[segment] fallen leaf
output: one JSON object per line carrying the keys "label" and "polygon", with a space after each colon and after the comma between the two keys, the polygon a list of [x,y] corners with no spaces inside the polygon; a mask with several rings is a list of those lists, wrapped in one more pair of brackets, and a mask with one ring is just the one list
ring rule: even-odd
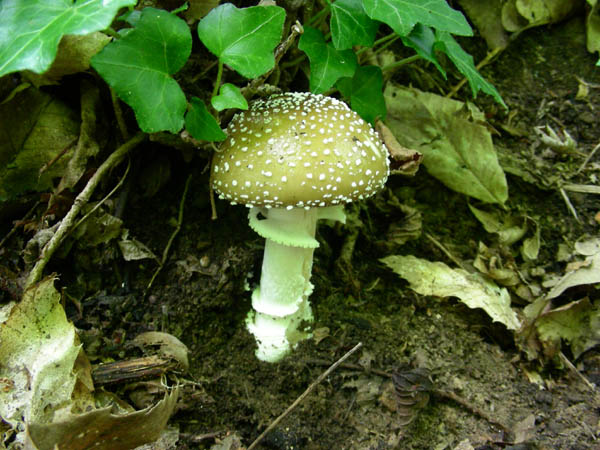
{"label": "fallen leaf", "polygon": [[188,356],[189,350],[186,345],[174,336],[168,333],[152,331],[139,334],[133,339],[132,344],[142,347],[159,346],[159,353],[163,356],[175,359],[185,369],[189,368]]}
{"label": "fallen leaf", "polygon": [[163,430],[176,405],[178,394],[178,388],[174,388],[165,394],[165,397],[154,406],[141,410],[125,414],[112,414],[112,407],[98,409],[82,414],[64,416],[61,421],[52,423],[33,423],[29,425],[27,430],[30,443],[41,449],[65,448],[71,450],[83,450],[91,448],[102,450],[128,450],[156,440],[160,437]]}
{"label": "fallen leaf", "polygon": [[595,255],[589,256],[585,259],[585,264],[580,265],[578,269],[567,273],[557,282],[547,294],[546,298],[551,299],[558,297],[566,290],[572,287],[587,284],[591,284],[600,283],[600,253],[596,253]]}
{"label": "fallen leaf", "polygon": [[0,417],[15,429],[23,430],[26,423],[42,423],[51,421],[55,411],[69,404],[77,378],[73,370],[80,348],[73,324],[68,321],[60,302],[60,295],[53,286],[54,278],[47,278],[26,291],[20,303],[14,305],[10,311],[4,314],[5,319],[0,325],[0,379],[10,380],[11,389],[0,389]]}
{"label": "fallen leaf", "polygon": [[520,326],[520,322],[516,314],[510,307],[510,296],[507,290],[499,287],[492,282],[477,274],[471,274],[461,269],[453,269],[440,262],[432,262],[411,256],[392,255],[380,260],[401,277],[407,280],[413,290],[422,295],[429,295],[441,297],[457,297],[470,308],[482,308],[495,321],[502,322],[508,329],[517,330]]}
{"label": "fallen leaf", "polygon": [[62,177],[65,172],[67,164],[73,152],[72,147],[79,133],[79,121],[74,110],[64,103],[34,88],[29,88],[15,96],[11,101],[0,105],[0,201],[14,199],[20,195],[29,191],[41,192],[54,188],[53,179]]}
{"label": "fallen leaf", "polygon": [[572,302],[544,313],[536,320],[535,324],[539,337],[542,342],[552,343],[556,345],[560,344],[561,339],[568,341],[571,346],[575,358],[588,347],[587,342],[592,342],[597,343],[598,337],[598,331],[593,329],[591,325],[595,322],[595,317],[598,316],[598,311],[594,309],[589,299],[586,298],[578,301]]}
{"label": "fallen leaf", "polygon": [[386,122],[400,144],[423,154],[423,162],[429,173],[451,189],[489,203],[503,204],[508,199],[508,189],[505,175],[498,161],[489,130],[485,126],[482,113],[473,106],[470,107],[464,103],[414,89],[398,87],[388,84],[385,95],[388,112]]}

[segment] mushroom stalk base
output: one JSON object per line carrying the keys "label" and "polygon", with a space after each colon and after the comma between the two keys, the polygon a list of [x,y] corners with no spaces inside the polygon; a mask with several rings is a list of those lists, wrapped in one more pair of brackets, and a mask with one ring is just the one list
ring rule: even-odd
{"label": "mushroom stalk base", "polygon": [[[263,232],[264,228],[257,231],[266,238],[260,285],[253,293],[252,298],[253,309],[247,319],[248,330],[255,336],[258,347],[255,355],[263,361],[277,362],[301,341],[312,336],[309,327],[314,319],[308,298],[314,288],[310,281],[314,249],[318,244],[314,239],[318,214],[316,210],[295,209],[291,211],[273,208],[262,212],[267,217],[260,222],[276,222],[281,232],[281,227],[286,228],[296,234],[296,238],[292,236],[287,245],[276,242]],[[299,235],[312,238],[315,245],[307,248],[293,245]]]}

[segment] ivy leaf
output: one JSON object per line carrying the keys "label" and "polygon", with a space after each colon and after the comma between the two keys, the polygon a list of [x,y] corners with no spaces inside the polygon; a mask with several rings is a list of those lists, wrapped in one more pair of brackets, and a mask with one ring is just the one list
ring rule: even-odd
{"label": "ivy leaf", "polygon": [[314,93],[323,93],[333,86],[338,79],[345,77],[352,77],[358,65],[356,54],[351,50],[336,50],[333,45],[326,43],[322,34],[319,30],[306,26],[304,32],[298,43],[298,48],[306,53],[309,59],[311,72],[310,77],[310,91]]}
{"label": "ivy leaf", "polygon": [[387,23],[399,36],[407,36],[416,24],[418,23],[458,35],[471,36],[472,30],[462,13],[451,8],[445,0],[363,0],[364,9],[370,18]]}
{"label": "ivy leaf", "polygon": [[383,88],[383,81],[382,72],[380,68],[376,66],[365,66],[358,68],[352,78],[345,78],[338,81],[337,86],[340,91],[350,102],[351,107],[355,111],[366,121],[373,124],[377,118],[385,119],[386,113],[386,105],[382,90]]}
{"label": "ivy leaf", "polygon": [[146,7],[142,12],[136,27],[127,32],[122,38],[111,43],[92,59],[92,66],[115,91],[122,100],[133,108],[140,127],[143,131],[151,133],[165,130],[175,133],[182,128],[187,104],[185,96],[177,82],[170,76],[182,68],[191,53],[192,37],[186,22],[166,11]]}
{"label": "ivy leaf", "polygon": [[237,86],[229,83],[225,83],[220,88],[220,94],[211,98],[211,105],[218,111],[221,111],[228,108],[235,108],[244,110],[248,110],[248,103]]}
{"label": "ivy leaf", "polygon": [[349,49],[356,45],[360,45],[369,47],[373,45],[378,24],[369,18],[365,12],[361,0],[338,0],[331,4],[331,14],[330,25],[332,36],[332,41],[335,47],[339,50]]}
{"label": "ivy leaf", "polygon": [[417,24],[408,36],[403,36],[402,39],[404,45],[414,49],[419,56],[434,64],[435,66],[442,74],[446,79],[446,72],[440,65],[434,53],[434,48],[436,41],[436,37],[434,31],[429,27],[424,26],[421,24]]}
{"label": "ivy leaf", "polygon": [[37,73],[42,73],[48,69],[55,58],[61,37],[66,34],[77,35],[84,35],[107,28],[120,8],[135,5],[137,0],[78,0],[74,2],[62,0],[1,0],[0,5],[0,76],[13,72],[27,69]]}
{"label": "ivy leaf", "polygon": [[437,31],[435,48],[441,51],[447,55],[457,68],[467,79],[472,90],[474,98],[480,90],[487,94],[492,96],[498,103],[507,108],[501,96],[494,86],[482,77],[475,67],[472,56],[465,52],[450,34],[446,32],[441,32]]}
{"label": "ivy leaf", "polygon": [[255,78],[271,70],[274,66],[274,49],[280,41],[285,17],[285,10],[277,6],[257,6],[239,9],[230,3],[225,3],[210,11],[198,24],[198,35],[203,44],[225,64],[229,66],[246,78]]}
{"label": "ivy leaf", "polygon": [[202,100],[196,97],[192,97],[189,110],[185,117],[186,129],[192,137],[198,140],[209,141],[222,141],[226,138],[226,134],[221,129],[215,118],[210,114]]}

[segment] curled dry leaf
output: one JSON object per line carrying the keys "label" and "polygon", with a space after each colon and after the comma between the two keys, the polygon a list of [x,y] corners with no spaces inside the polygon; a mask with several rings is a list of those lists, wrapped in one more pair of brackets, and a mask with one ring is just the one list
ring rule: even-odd
{"label": "curled dry leaf", "polygon": [[389,151],[391,160],[390,165],[391,173],[409,176],[415,175],[423,158],[422,154],[416,150],[410,149],[400,144],[391,131],[383,122],[378,120],[376,123],[376,129]]}
{"label": "curled dry leaf", "polygon": [[111,413],[112,407],[97,409],[87,413],[76,415],[68,415],[58,422],[50,423],[33,423],[28,426],[28,432],[29,444],[39,449],[64,448],[71,450],[82,450],[90,448],[102,450],[127,450],[157,440],[160,436],[169,418],[174,410],[178,396],[178,387],[168,392],[162,400],[152,407],[126,414],[116,415]]}
{"label": "curled dry leaf", "polygon": [[189,367],[188,356],[189,351],[186,345],[181,342],[178,338],[168,333],[152,331],[154,332],[146,332],[139,335],[133,340],[133,344],[141,347],[158,346],[159,348],[159,353],[163,356],[172,358],[179,362],[182,367],[186,369]]}

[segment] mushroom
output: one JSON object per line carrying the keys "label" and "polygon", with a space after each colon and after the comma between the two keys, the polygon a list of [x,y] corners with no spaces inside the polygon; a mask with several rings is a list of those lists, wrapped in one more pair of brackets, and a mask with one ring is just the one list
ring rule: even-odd
{"label": "mushroom", "polygon": [[345,222],[343,205],[373,195],[385,185],[389,171],[388,151],[371,127],[343,102],[334,98],[308,93],[285,93],[254,101],[249,110],[237,114],[228,125],[228,137],[214,155],[211,172],[211,185],[220,198],[229,200],[233,204],[243,204],[250,208],[249,217],[250,226],[260,235],[266,239],[260,284],[252,293],[252,309],[246,321],[248,330],[254,335],[258,346],[256,356],[262,361],[277,362],[301,341],[311,336],[310,329],[313,317],[308,298],[313,290],[310,280],[314,249],[320,245],[315,238],[316,221],[324,218]]}

